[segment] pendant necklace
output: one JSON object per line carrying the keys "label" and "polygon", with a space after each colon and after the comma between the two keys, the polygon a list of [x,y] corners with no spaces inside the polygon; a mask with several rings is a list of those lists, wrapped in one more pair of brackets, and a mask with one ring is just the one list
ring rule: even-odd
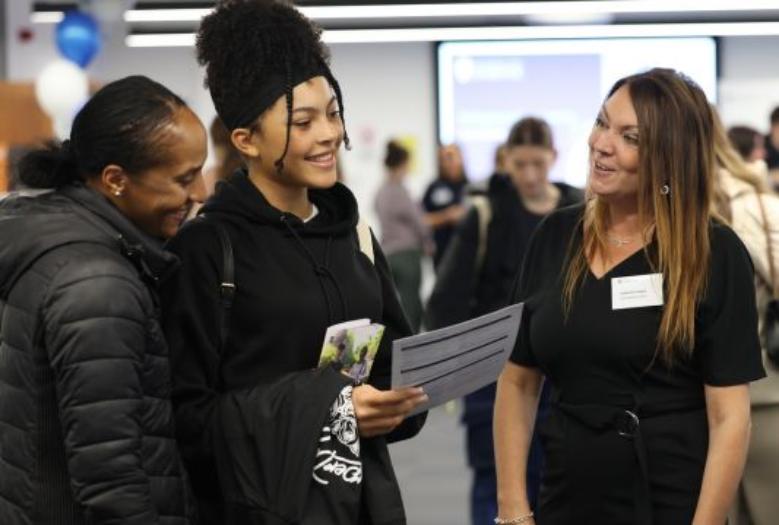
{"label": "pendant necklace", "polygon": [[632,238],[619,238],[615,236],[611,235],[607,235],[607,239],[609,242],[617,247],[622,247],[632,243],[634,239]]}

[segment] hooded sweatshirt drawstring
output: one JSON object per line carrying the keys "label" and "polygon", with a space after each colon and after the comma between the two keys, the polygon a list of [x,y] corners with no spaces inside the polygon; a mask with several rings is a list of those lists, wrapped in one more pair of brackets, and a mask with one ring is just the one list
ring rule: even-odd
{"label": "hooded sweatshirt drawstring", "polygon": [[333,237],[329,235],[325,250],[324,259],[324,265],[333,283],[342,305],[345,317],[349,318],[349,306],[347,298],[343,293],[337,281],[331,271],[329,270],[330,266],[329,260]]}
{"label": "hooded sweatshirt drawstring", "polygon": [[345,298],[334,275],[326,265],[328,261],[330,248],[332,241],[332,236],[328,237],[325,253],[325,265],[319,264],[298,233],[289,222],[286,215],[282,214],[280,220],[288,230],[301,248],[304,254],[311,264],[315,274],[319,277],[318,281],[322,293],[325,299],[328,315],[329,322],[333,324],[335,319],[331,302],[323,281],[320,277],[328,277],[332,282],[335,288],[345,316],[348,318],[348,310]]}

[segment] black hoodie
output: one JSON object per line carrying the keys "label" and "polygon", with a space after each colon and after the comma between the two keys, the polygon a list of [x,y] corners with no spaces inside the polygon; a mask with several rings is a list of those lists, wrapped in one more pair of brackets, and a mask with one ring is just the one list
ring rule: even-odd
{"label": "black hoodie", "polygon": [[[228,523],[299,523],[304,515],[318,438],[329,408],[349,379],[331,370],[316,370],[324,334],[330,324],[366,317],[387,326],[369,381],[378,388],[389,388],[391,340],[412,333],[398,301],[383,254],[374,238],[375,264],[360,251],[356,234],[357,204],[349,189],[339,184],[327,190],[310,190],[309,197],[320,213],[308,223],[272,207],[241,170],[217,188],[216,194],[204,205],[200,216],[186,225],[168,246],[182,261],[181,269],[163,288],[163,306],[166,331],[172,350],[177,427],[185,458],[191,466],[194,486],[202,501],[214,488],[213,462],[218,460]],[[390,524],[405,523],[400,495],[389,460],[385,438],[362,439],[363,484],[362,502],[369,515],[361,523]],[[223,254],[215,224],[223,225],[234,247],[236,292],[228,323],[229,337],[220,352],[220,317],[223,312],[219,297]],[[406,438],[418,433],[424,418],[412,418],[399,427],[389,438]]]}

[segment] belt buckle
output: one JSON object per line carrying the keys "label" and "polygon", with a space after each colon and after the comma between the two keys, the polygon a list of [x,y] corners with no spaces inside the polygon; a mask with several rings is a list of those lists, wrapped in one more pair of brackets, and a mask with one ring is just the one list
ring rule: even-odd
{"label": "belt buckle", "polygon": [[615,421],[615,425],[618,435],[625,438],[631,439],[635,437],[639,429],[639,419],[637,415],[630,410],[624,410],[618,414]]}

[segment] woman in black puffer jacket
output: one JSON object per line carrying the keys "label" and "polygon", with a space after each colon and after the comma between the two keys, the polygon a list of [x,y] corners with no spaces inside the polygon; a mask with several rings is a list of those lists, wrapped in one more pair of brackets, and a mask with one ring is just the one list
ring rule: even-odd
{"label": "woman in black puffer jacket", "polygon": [[21,179],[27,186],[50,190],[28,195],[13,195],[0,202],[0,522],[4,525],[59,524],[188,525],[194,522],[187,477],[177,452],[169,394],[168,348],[160,330],[155,286],[176,260],[160,248],[161,240],[173,235],[193,203],[202,201],[205,190],[200,172],[206,153],[206,136],[202,124],[181,99],[159,84],[138,76],[115,81],[98,91],[75,118],[70,140],[30,154],[20,164]]}

